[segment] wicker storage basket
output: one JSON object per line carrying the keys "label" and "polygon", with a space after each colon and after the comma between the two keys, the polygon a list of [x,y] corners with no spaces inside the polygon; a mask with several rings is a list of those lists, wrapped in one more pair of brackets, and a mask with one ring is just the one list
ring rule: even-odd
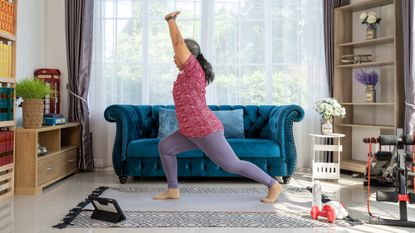
{"label": "wicker storage basket", "polygon": [[23,128],[33,129],[40,128],[42,125],[44,109],[44,100],[40,99],[25,99],[23,103]]}

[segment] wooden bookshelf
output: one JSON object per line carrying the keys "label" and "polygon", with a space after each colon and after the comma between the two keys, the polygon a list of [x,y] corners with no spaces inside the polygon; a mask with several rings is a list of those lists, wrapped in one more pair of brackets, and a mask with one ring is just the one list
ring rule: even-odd
{"label": "wooden bookshelf", "polygon": [[16,36],[10,34],[2,31],[0,31],[0,38],[5,39],[9,41],[16,41]]}
{"label": "wooden bookshelf", "polygon": [[342,160],[340,164],[340,169],[351,171],[353,171],[361,173],[365,173],[367,165],[367,162],[355,160]]}
{"label": "wooden bookshelf", "polygon": [[389,37],[378,38],[370,40],[354,42],[342,43],[337,45],[337,46],[342,47],[354,47],[354,48],[370,46],[380,45],[382,44],[393,43],[395,38],[392,36],[387,36]]}
{"label": "wooden bookshelf", "polygon": [[349,102],[351,103],[340,103],[341,105],[346,106],[393,106],[396,104],[394,103],[355,103]]}
{"label": "wooden bookshelf", "polygon": [[5,77],[0,77],[0,82],[3,83],[10,83],[14,84],[16,82],[15,78]]}
{"label": "wooden bookshelf", "polygon": [[[12,144],[13,152],[13,156],[12,154],[13,161],[12,163],[0,166],[0,202],[6,200],[10,197],[14,195],[15,168],[15,144],[14,139]],[[0,87],[15,88],[16,78],[16,36],[5,32],[0,30],[0,40],[4,43],[11,43],[12,48],[11,51],[12,60],[10,65],[11,77],[0,77]],[[14,88],[13,95],[13,119],[6,121],[0,121],[0,128],[9,130],[13,131],[13,138],[15,138],[16,109],[15,103],[16,99],[16,94]],[[16,32],[17,10],[17,0],[13,0],[14,10],[13,20],[14,22],[14,27],[13,31]]]}
{"label": "wooden bookshelf", "polygon": [[348,127],[365,128],[374,128],[379,129],[395,129],[395,126],[391,125],[379,125],[371,124],[373,125],[367,124],[353,124],[339,123],[335,123],[336,126],[344,127]]}
{"label": "wooden bookshelf", "polygon": [[[343,141],[344,149],[341,158],[341,169],[356,172],[364,173],[367,165],[364,159],[368,151],[362,152],[362,146],[358,143],[362,143],[363,135],[370,136],[375,132],[382,134],[395,134],[397,128],[403,128],[404,114],[402,60],[400,56],[402,52],[402,27],[399,23],[400,11],[400,0],[360,0],[335,9],[334,16],[334,60],[335,64],[333,85],[334,89],[334,96],[347,110],[346,119],[334,118],[334,132],[347,135]],[[379,103],[365,103],[363,95],[360,91],[361,85],[355,82],[354,71],[358,68],[362,68],[372,70],[376,69],[380,75],[380,82],[382,89],[378,98]],[[382,17],[378,39],[366,40],[364,25],[360,23],[359,16],[362,10],[380,12],[387,11]],[[352,54],[367,54],[369,50],[375,56],[372,62],[356,64],[341,64],[341,55]],[[387,28],[382,33],[382,27]],[[361,119],[366,116],[371,119]]]}
{"label": "wooden bookshelf", "polygon": [[366,67],[383,66],[389,66],[394,65],[395,62],[393,61],[382,61],[380,62],[368,62],[355,64],[339,65],[335,66],[338,68],[361,68]]}
{"label": "wooden bookshelf", "polygon": [[394,4],[394,0],[361,0],[354,2],[351,4],[347,5],[337,8],[340,11],[346,11],[353,12],[370,9],[373,8],[380,7],[388,5]]}

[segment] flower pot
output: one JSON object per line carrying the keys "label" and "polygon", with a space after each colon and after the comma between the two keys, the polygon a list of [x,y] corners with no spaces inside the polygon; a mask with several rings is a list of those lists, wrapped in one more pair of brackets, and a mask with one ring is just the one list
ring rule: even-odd
{"label": "flower pot", "polygon": [[332,119],[323,119],[321,126],[321,131],[323,135],[329,135],[333,134],[333,128]]}
{"label": "flower pot", "polygon": [[40,99],[25,99],[22,105],[23,107],[23,128],[32,129],[40,128],[42,125],[43,116],[44,110],[44,100]]}
{"label": "flower pot", "polygon": [[376,93],[375,86],[373,85],[367,85],[366,88],[365,92],[366,102],[369,103],[375,103],[376,101]]}
{"label": "flower pot", "polygon": [[367,40],[375,39],[377,36],[377,29],[376,24],[368,24],[366,31],[366,36]]}

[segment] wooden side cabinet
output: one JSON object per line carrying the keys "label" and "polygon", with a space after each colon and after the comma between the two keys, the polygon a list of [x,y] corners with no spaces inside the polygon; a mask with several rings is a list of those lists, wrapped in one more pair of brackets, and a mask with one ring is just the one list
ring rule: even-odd
{"label": "wooden side cabinet", "polygon": [[[59,180],[77,172],[77,163],[80,129],[79,123],[66,123],[66,124],[54,126],[47,126],[37,129],[30,129],[16,128],[16,143],[15,148],[16,152],[15,163],[15,194],[34,195],[42,192],[43,188],[50,185]],[[38,155],[37,145],[46,147],[47,153],[43,155]]]}

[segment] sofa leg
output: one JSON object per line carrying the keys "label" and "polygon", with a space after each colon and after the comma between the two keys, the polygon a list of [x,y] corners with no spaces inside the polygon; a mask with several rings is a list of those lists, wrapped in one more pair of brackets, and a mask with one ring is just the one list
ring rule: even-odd
{"label": "sofa leg", "polygon": [[283,184],[283,181],[281,176],[276,176],[274,177],[276,181],[280,184]]}
{"label": "sofa leg", "polygon": [[285,176],[287,177],[283,177],[283,183],[285,184],[289,184],[291,179],[291,177],[289,176]]}
{"label": "sofa leg", "polygon": [[128,177],[126,176],[119,176],[119,180],[121,184],[123,184],[127,183]]}

